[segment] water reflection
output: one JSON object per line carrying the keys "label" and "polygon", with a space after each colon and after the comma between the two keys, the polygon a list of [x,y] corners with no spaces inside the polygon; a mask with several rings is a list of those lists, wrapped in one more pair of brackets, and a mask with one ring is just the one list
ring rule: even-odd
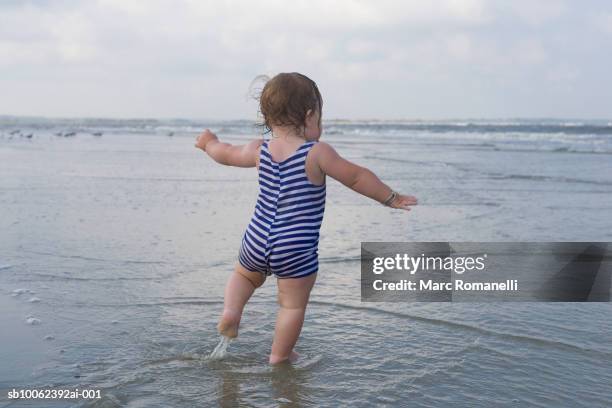
{"label": "water reflection", "polygon": [[[224,407],[233,407],[246,405],[263,406],[271,406],[286,407],[299,407],[314,406],[314,400],[310,398],[307,384],[311,381],[311,374],[309,370],[287,363],[283,363],[269,368],[264,371],[253,370],[249,372],[235,371],[227,367],[218,367],[218,373],[221,379],[218,389],[219,406]],[[261,393],[257,391],[271,387],[271,392]],[[257,390],[252,389],[254,380],[259,385],[255,386]],[[268,400],[268,395],[272,396],[272,401]],[[260,399],[266,394],[265,400]]]}
{"label": "water reflection", "polygon": [[220,370],[221,378],[219,389],[219,402],[221,407],[236,407],[244,404],[240,404],[240,376],[235,375],[229,370]]}
{"label": "water reflection", "polygon": [[310,382],[311,376],[310,371],[306,369],[301,369],[289,363],[284,363],[275,366],[272,370],[271,384],[273,389],[272,395],[281,407],[292,407],[313,406],[313,401],[308,397],[313,394],[308,392],[307,386]]}

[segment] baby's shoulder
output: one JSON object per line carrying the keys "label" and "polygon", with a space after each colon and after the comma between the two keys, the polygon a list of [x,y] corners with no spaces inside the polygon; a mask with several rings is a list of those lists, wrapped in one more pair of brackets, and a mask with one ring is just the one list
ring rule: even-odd
{"label": "baby's shoulder", "polygon": [[311,152],[312,158],[317,161],[331,157],[337,154],[335,150],[329,143],[322,141],[317,141],[312,147]]}
{"label": "baby's shoulder", "polygon": [[250,141],[244,146],[244,150],[249,153],[258,155],[260,151],[261,147],[264,142],[264,139],[260,138],[256,139],[254,139]]}
{"label": "baby's shoulder", "polygon": [[262,138],[256,138],[258,139],[254,139],[248,142],[247,145],[249,148],[256,149],[260,148],[263,143],[264,143],[264,139]]}
{"label": "baby's shoulder", "polygon": [[254,165],[257,169],[259,166],[259,158],[261,150],[261,147],[264,141],[261,137],[250,141],[244,145],[243,149],[243,153]]}
{"label": "baby's shoulder", "polygon": [[324,141],[318,141],[314,142],[312,147],[311,149],[314,155],[315,154],[319,154],[327,152],[334,150],[332,146],[328,143]]}

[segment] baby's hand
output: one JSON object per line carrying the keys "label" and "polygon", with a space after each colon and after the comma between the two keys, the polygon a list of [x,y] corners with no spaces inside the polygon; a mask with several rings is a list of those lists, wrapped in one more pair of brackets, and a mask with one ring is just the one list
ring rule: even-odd
{"label": "baby's hand", "polygon": [[398,194],[398,195],[390,204],[391,208],[402,209],[409,211],[411,210],[409,207],[417,204],[417,198],[413,196],[405,195]]}
{"label": "baby's hand", "polygon": [[208,129],[205,129],[203,133],[196,138],[196,140],[195,147],[201,149],[205,151],[206,146],[209,141],[213,140],[218,139],[217,136]]}

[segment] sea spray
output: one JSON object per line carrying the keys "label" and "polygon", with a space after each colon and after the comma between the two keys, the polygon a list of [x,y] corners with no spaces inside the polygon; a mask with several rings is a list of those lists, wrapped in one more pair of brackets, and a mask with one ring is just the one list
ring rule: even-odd
{"label": "sea spray", "polygon": [[218,344],[209,356],[210,361],[211,360],[219,360],[224,358],[227,353],[227,349],[229,344],[231,340],[230,338],[222,335],[220,338],[220,342]]}

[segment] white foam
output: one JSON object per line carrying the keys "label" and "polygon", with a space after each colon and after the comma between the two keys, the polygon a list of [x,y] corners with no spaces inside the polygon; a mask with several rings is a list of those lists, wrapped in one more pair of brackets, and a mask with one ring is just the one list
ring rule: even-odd
{"label": "white foam", "polygon": [[37,325],[41,324],[41,320],[38,319],[33,317],[27,317],[26,319],[26,323],[30,325]]}
{"label": "white foam", "polygon": [[282,403],[291,403],[294,402],[288,399],[283,397],[280,397],[274,400],[277,402]]}
{"label": "white foam", "polygon": [[231,340],[230,338],[225,336],[221,336],[220,341],[218,344],[209,356],[210,361],[211,360],[219,360],[224,358],[227,353],[227,349],[229,344]]}

